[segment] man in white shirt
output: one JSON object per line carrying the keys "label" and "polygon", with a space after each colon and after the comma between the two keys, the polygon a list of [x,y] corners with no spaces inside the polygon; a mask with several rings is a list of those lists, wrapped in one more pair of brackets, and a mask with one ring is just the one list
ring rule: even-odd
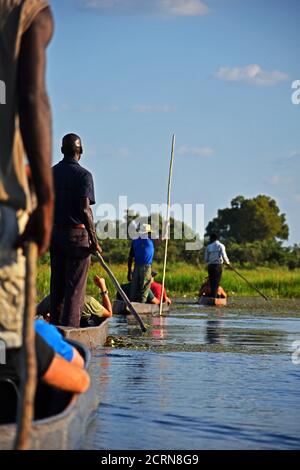
{"label": "man in white shirt", "polygon": [[217,294],[219,285],[221,280],[222,272],[222,266],[224,262],[229,265],[230,262],[226,253],[225,246],[219,242],[218,237],[214,232],[210,237],[210,243],[207,247],[205,253],[205,261],[208,265],[208,271],[211,293],[211,297],[217,298]]}

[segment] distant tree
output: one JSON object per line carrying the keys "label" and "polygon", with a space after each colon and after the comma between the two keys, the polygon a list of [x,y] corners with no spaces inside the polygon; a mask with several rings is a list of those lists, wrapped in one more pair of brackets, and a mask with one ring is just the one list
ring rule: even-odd
{"label": "distant tree", "polygon": [[258,241],[240,244],[241,243],[231,242],[227,243],[227,248],[231,261],[245,267],[263,266],[267,266],[271,267],[288,265],[291,258],[291,250],[287,247],[283,247],[281,241],[273,240],[269,241]]}
{"label": "distant tree", "polygon": [[238,196],[231,201],[231,208],[219,209],[217,217],[212,220],[206,228],[207,236],[216,231],[224,241],[230,241],[238,243],[251,243],[257,241],[288,240],[289,230],[284,213],[280,215],[280,211],[275,200],[265,195],[259,195],[251,199],[247,199],[242,196]]}
{"label": "distant tree", "polygon": [[293,270],[297,268],[300,268],[300,245],[294,244],[294,246],[293,247],[289,249],[289,257],[287,265],[290,270]]}

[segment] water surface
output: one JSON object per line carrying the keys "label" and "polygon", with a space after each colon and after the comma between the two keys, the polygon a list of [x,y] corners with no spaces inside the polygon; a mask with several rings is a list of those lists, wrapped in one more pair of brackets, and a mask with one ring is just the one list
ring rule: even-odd
{"label": "water surface", "polygon": [[300,339],[299,302],[272,302],[266,305],[257,299],[233,300],[228,308],[218,309],[197,306],[191,301],[185,301],[175,305],[168,316],[145,318],[150,327],[146,334],[141,335],[133,319],[113,318],[110,329],[109,346],[97,352],[93,359],[100,367],[98,390],[101,403],[89,427],[84,444],[85,449],[152,449],[300,449],[300,364],[294,364],[291,359],[292,342]]}

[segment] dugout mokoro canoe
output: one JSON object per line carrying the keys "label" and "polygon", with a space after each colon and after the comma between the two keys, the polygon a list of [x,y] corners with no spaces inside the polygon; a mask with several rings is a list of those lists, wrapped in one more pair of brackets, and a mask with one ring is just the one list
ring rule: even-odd
{"label": "dugout mokoro canoe", "polygon": [[107,319],[98,326],[92,327],[93,326],[83,328],[63,327],[59,327],[59,328],[67,339],[78,341],[80,342],[90,349],[96,349],[97,347],[101,347],[105,344],[108,334],[108,319]]}
{"label": "dugout mokoro canoe", "polygon": [[199,304],[201,305],[212,306],[226,306],[227,304],[227,298],[213,298],[205,296],[201,296],[199,300]]}
{"label": "dugout mokoro canoe", "polygon": [[[132,302],[132,304],[138,314],[151,315],[155,315],[159,314],[159,305],[143,303]],[[127,309],[126,305],[123,301],[117,300],[116,299],[113,303],[113,314],[118,315],[126,315],[130,314],[129,310]],[[163,313],[165,313],[169,312],[169,305],[165,302],[163,305]]]}
{"label": "dugout mokoro canoe", "polygon": [[[98,402],[93,384],[87,392],[80,395],[58,390],[43,384],[39,388],[36,395],[36,418],[32,425],[30,450],[74,450],[79,448],[83,436],[92,412],[97,408]],[[16,430],[16,424],[0,424],[0,450],[9,450],[13,448]],[[85,359],[85,367],[89,371],[90,356],[90,352],[87,347],[76,342],[70,341]],[[8,395],[11,401],[10,406],[14,400],[13,408],[15,412],[17,396],[11,388]],[[8,406],[7,400],[4,402],[2,394],[1,395],[2,407]]]}

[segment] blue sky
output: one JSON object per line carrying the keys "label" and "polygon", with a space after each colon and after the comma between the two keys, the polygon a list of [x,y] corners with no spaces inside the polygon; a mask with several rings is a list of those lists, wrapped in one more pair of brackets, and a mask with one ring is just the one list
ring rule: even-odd
{"label": "blue sky", "polygon": [[206,223],[216,215],[218,209],[228,206],[232,198],[240,194],[250,197],[265,193],[276,199],[290,226],[290,243],[300,242],[300,107],[291,103],[292,82],[300,78],[299,52],[300,48],[299,22],[300,2],[295,0],[51,0],[55,22],[55,34],[48,53],[48,87],[53,111],[54,131],[54,162],[61,158],[59,151],[61,136],[72,131],[82,136],[85,153],[81,163],[92,171],[95,179],[97,202],[117,204],[119,195],[128,195],[129,205],[138,202],[148,204],[165,202],[172,132],[176,133],[176,145],[172,201],[180,203],[204,203]]}

